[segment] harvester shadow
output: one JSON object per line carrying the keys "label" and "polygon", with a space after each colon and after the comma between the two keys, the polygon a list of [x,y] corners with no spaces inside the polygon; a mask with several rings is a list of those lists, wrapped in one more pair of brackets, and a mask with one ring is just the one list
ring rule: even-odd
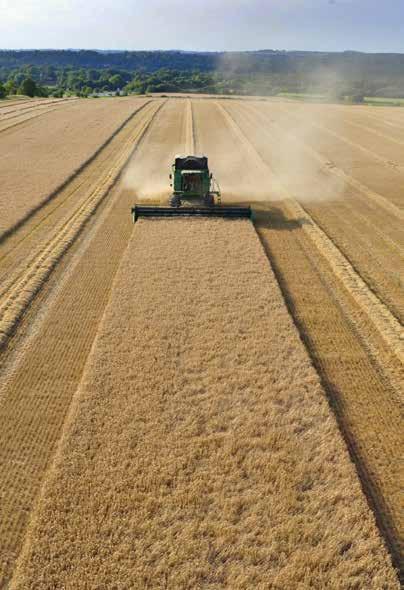
{"label": "harvester shadow", "polygon": [[282,230],[291,231],[299,229],[304,225],[310,224],[309,220],[302,218],[292,219],[288,219],[282,209],[273,205],[263,205],[259,203],[255,204],[252,204],[254,225],[258,230],[262,229],[282,231]]}

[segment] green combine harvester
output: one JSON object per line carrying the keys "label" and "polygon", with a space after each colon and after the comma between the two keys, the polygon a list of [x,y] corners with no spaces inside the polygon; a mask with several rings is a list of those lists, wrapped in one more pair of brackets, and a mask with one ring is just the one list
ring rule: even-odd
{"label": "green combine harvester", "polygon": [[221,202],[221,194],[218,184],[209,170],[207,157],[187,156],[185,157],[176,157],[170,174],[171,186],[173,190],[168,207],[139,205],[132,208],[133,221],[136,222],[138,218],[144,217],[202,216],[209,217],[240,218],[251,218],[251,207],[223,206]]}

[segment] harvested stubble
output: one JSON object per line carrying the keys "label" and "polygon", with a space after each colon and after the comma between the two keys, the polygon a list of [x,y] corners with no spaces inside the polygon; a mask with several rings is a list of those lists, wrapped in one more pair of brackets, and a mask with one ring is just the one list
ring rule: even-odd
{"label": "harvested stubble", "polygon": [[23,113],[30,112],[44,108],[48,107],[51,105],[63,104],[68,102],[72,102],[78,99],[68,98],[54,99],[42,100],[34,101],[28,105],[24,103],[21,105],[15,105],[8,108],[0,109],[0,122],[6,121],[15,117],[22,115]]}
{"label": "harvested stubble", "polygon": [[11,587],[16,589],[112,587],[117,588],[399,588],[397,581],[316,374],[288,314],[267,259],[249,221],[177,220],[139,221],[125,256],[57,456],[45,488]]}
{"label": "harvested stubble", "polygon": [[[307,130],[302,122],[295,128],[290,122],[291,118],[283,122],[283,127],[273,122],[274,112],[266,113],[262,106],[254,107],[234,103],[225,107],[265,160],[277,174],[291,193],[301,200],[312,217],[335,243],[374,292],[400,321],[404,318],[403,298],[399,270],[404,263],[404,236],[403,227],[404,213],[381,195],[376,195],[364,187],[356,187],[356,181],[337,168],[328,169],[329,160],[307,144]],[[385,173],[387,185],[391,174],[387,169]],[[332,151],[332,141],[327,150]]]}
{"label": "harvested stubble", "polygon": [[37,293],[57,263],[76,238],[81,230],[115,183],[135,146],[140,142],[159,108],[159,103],[154,102],[145,120],[140,119],[139,125],[134,133],[127,138],[122,147],[110,161],[110,167],[106,167],[100,174],[97,182],[90,185],[84,198],[78,205],[76,210],[72,209],[71,215],[59,225],[54,235],[40,245],[39,249],[29,261],[29,265],[22,272],[18,269],[16,278],[4,289],[0,303],[0,347],[6,342],[24,311]]}
{"label": "harvested stubble", "polygon": [[0,236],[12,227],[39,205],[85,163],[96,151],[133,112],[137,110],[144,100],[130,98],[93,101],[78,100],[60,110],[56,110],[36,119],[27,126],[17,127],[0,135]]}

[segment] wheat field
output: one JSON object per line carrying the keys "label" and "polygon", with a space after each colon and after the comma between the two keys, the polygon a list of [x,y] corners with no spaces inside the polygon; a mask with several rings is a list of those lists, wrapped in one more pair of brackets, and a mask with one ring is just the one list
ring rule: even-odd
{"label": "wheat field", "polygon": [[[149,97],[139,98],[17,101],[0,107],[1,194],[0,263],[0,588],[339,588],[400,588],[404,528],[399,472],[403,435],[401,408],[404,381],[403,284],[404,233],[402,200],[404,121],[402,109],[321,105],[211,97]],[[224,203],[250,203],[253,221],[190,220],[131,221],[130,208],[135,202],[167,203],[170,166],[177,153],[205,153],[221,187]]]}
{"label": "wheat field", "polygon": [[257,587],[292,588],[301,584],[315,588],[334,587],[397,587],[356,476],[321,387],[284,304],[267,259],[249,221],[140,221],[126,251],[79,391],[49,484],[45,487],[38,514],[13,588],[96,587],[248,588]]}

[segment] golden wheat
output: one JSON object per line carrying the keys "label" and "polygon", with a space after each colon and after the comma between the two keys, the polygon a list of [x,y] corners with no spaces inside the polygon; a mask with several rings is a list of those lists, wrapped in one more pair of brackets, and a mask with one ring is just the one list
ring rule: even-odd
{"label": "golden wheat", "polygon": [[284,304],[280,290],[251,224],[247,221],[199,220],[139,221],[121,265],[105,315],[55,463],[44,491],[11,588],[113,587],[118,588],[322,588],[399,588],[398,583],[322,388]]}

